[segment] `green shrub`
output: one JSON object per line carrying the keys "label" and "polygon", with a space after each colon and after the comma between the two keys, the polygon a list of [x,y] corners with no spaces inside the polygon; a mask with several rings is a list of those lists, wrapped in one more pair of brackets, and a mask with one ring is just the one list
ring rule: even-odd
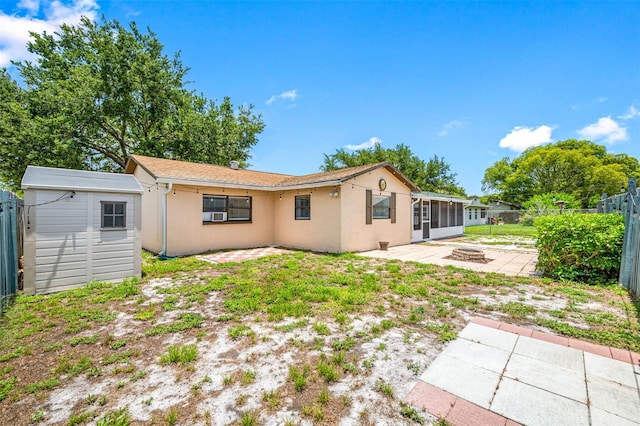
{"label": "green shrub", "polygon": [[624,227],[624,218],[617,214],[565,214],[567,215],[550,216],[538,218],[535,223],[538,233],[537,246],[539,251],[538,262],[538,267],[544,275],[556,279],[564,279],[592,284],[608,283],[617,280],[621,259],[621,255]]}
{"label": "green shrub", "polygon": [[[559,192],[553,193],[549,193],[537,195],[533,197],[523,204],[524,213],[520,216],[520,224],[529,226],[533,225],[536,218],[544,216],[548,216],[562,214],[562,211],[581,209],[581,204],[573,195]],[[560,202],[562,205],[562,210],[560,207]]]}

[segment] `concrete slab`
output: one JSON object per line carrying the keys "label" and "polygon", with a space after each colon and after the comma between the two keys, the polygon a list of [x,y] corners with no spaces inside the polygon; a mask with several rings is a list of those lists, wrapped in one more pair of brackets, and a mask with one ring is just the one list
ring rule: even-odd
{"label": "concrete slab", "polygon": [[631,421],[638,421],[640,418],[640,394],[637,386],[631,387],[626,386],[607,380],[595,377],[587,383],[591,406]]}
{"label": "concrete slab", "polygon": [[499,349],[479,343],[470,341],[465,339],[457,339],[449,344],[442,353],[446,355],[486,369],[502,375],[505,366],[509,360],[510,352]]}
{"label": "concrete slab", "polygon": [[528,426],[564,426],[568,425],[575,426],[589,426],[589,413],[586,405],[571,399],[563,397],[527,384],[510,379],[504,378],[501,382],[491,405],[490,410]]}
{"label": "concrete slab", "polygon": [[500,380],[500,375],[491,371],[455,358],[441,354],[422,375],[420,379],[486,409],[488,409],[496,388]]}
{"label": "concrete slab", "polygon": [[587,381],[592,381],[599,378],[615,382],[630,387],[637,387],[636,379],[634,376],[633,366],[629,363],[585,352],[584,357],[586,376]]}
{"label": "concrete slab", "polygon": [[588,400],[584,374],[580,374],[573,370],[563,368],[556,365],[530,358],[514,353],[509,360],[503,376],[517,381],[523,383],[537,387],[567,398],[586,404]]}
{"label": "concrete slab", "polygon": [[635,426],[640,425],[640,420],[637,422],[626,419],[607,412],[591,406],[591,426]]}
{"label": "concrete slab", "polygon": [[477,316],[461,331],[457,340],[448,345],[430,366],[407,397],[407,401],[437,412],[440,417],[455,425],[512,425],[516,422],[526,425],[572,425],[640,426],[640,366],[638,354],[608,347],[547,334]]}
{"label": "concrete slab", "polygon": [[499,349],[510,352],[513,351],[519,336],[508,332],[482,326],[474,323],[470,323],[459,333],[459,337]]}
{"label": "concrete slab", "polygon": [[565,347],[531,338],[520,336],[513,353],[518,354],[564,368],[584,373],[584,365],[581,351],[576,349]]}
{"label": "concrete slab", "polygon": [[[496,249],[491,246],[483,246],[475,244],[464,244],[453,242],[438,241],[430,243],[414,244],[390,247],[387,251],[375,250],[359,253],[363,256],[385,259],[396,259],[404,261],[411,261],[435,264],[441,266],[450,265],[479,272],[495,272],[510,275],[536,276],[537,251],[533,249]],[[482,249],[485,253],[486,259],[493,259],[486,264],[446,259],[455,247],[470,247]]]}

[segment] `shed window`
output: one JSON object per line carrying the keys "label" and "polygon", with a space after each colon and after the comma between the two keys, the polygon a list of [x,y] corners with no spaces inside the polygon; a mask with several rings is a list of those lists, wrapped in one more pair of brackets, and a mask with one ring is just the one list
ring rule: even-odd
{"label": "shed window", "polygon": [[310,220],[310,209],[311,209],[310,205],[311,195],[296,195],[295,198],[295,220]]}
{"label": "shed window", "polygon": [[126,202],[109,202],[101,201],[101,228],[106,229],[122,229],[126,227]]}
{"label": "shed window", "polygon": [[203,195],[203,223],[214,222],[250,222],[251,218],[252,198],[248,196],[231,196],[209,195]]}

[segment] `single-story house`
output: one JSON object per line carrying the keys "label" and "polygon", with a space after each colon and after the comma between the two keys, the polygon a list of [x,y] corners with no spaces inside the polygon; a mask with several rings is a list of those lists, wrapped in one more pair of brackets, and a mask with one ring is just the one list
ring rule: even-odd
{"label": "single-story house", "polygon": [[465,225],[464,208],[470,201],[455,196],[431,192],[422,192],[413,192],[412,205],[412,242],[448,238],[463,235]]}
{"label": "single-story house", "polygon": [[134,176],[108,173],[28,166],[22,180],[21,186],[24,191],[24,294],[37,294],[54,292],[82,286],[91,281],[122,281],[126,277],[141,277],[141,196],[143,189]]}
{"label": "single-story house", "polygon": [[481,203],[477,197],[470,198],[470,203],[466,207],[466,226],[470,226],[487,224],[488,220],[487,213],[491,206]]}
{"label": "single-story house", "polygon": [[142,199],[142,247],[152,252],[168,256],[193,254],[213,250],[267,246],[272,245],[334,253],[363,251],[378,248],[380,241],[387,241],[390,246],[407,244],[412,241],[412,227],[411,223],[412,193],[420,189],[392,165],[386,162],[302,176],[295,176],[240,169],[235,162],[229,167],[131,155],[124,172],[134,175],[144,188]]}

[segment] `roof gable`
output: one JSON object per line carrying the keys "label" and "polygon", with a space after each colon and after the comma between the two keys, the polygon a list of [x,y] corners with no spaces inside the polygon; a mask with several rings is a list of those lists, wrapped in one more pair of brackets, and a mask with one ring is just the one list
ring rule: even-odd
{"label": "roof gable", "polygon": [[177,183],[211,185],[253,187],[265,190],[272,190],[313,186],[324,186],[335,185],[360,175],[383,167],[387,169],[412,190],[418,190],[417,186],[389,163],[385,162],[353,167],[327,172],[321,172],[300,176],[296,176],[232,168],[221,166],[150,157],[138,155],[131,155],[124,172],[132,174],[138,165],[157,180]]}

